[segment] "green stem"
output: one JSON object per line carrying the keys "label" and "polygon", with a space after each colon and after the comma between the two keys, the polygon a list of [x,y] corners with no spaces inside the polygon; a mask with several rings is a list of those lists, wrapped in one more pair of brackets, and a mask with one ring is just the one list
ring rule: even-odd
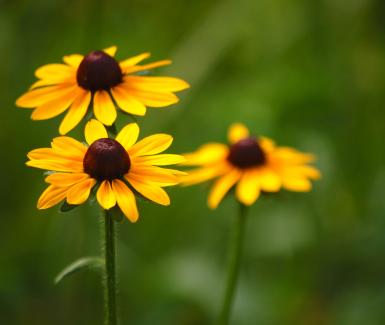
{"label": "green stem", "polygon": [[227,278],[225,294],[223,300],[221,311],[218,322],[218,325],[228,325],[230,319],[231,309],[234,299],[234,295],[236,290],[237,282],[241,261],[242,251],[243,245],[243,241],[245,230],[247,208],[244,204],[240,204],[239,214],[236,219],[235,222],[234,236],[231,245],[229,264]]}
{"label": "green stem", "polygon": [[116,268],[115,266],[116,262],[115,239],[115,222],[111,216],[109,216],[106,210],[103,217],[103,228],[102,232],[104,236],[103,241],[103,250],[105,262],[104,277],[103,281],[104,289],[105,318],[105,325],[117,325],[117,315],[116,292]]}

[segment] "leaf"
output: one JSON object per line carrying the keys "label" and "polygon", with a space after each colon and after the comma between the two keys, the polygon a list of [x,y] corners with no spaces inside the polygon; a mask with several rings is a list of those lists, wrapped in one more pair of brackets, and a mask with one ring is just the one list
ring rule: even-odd
{"label": "leaf", "polygon": [[66,201],[64,201],[60,207],[60,212],[65,213],[70,211],[74,209],[80,205],[74,205],[70,204]]}
{"label": "leaf", "polygon": [[66,277],[86,268],[100,268],[104,267],[104,261],[102,258],[98,257],[83,257],[75,261],[62,270],[55,278],[54,283],[57,284],[61,281]]}

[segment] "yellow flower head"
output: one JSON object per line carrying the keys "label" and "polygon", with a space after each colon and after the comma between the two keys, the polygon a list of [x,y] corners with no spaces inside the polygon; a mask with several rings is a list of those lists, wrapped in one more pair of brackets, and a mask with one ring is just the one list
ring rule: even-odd
{"label": "yellow flower head", "polygon": [[277,147],[272,140],[261,136],[257,138],[250,136],[248,129],[242,124],[237,123],[231,126],[228,133],[228,139],[231,145],[226,145],[218,143],[211,143],[201,146],[196,152],[185,155],[186,161],[185,165],[201,167],[182,177],[182,183],[187,186],[217,178],[209,194],[208,203],[210,208],[215,209],[230,189],[237,183],[235,193],[238,200],[245,205],[251,205],[257,200],[261,192],[277,192],[282,188],[293,191],[310,191],[312,186],[310,180],[319,178],[320,174],[317,169],[306,164],[314,160],[313,155],[303,153],[288,147]]}
{"label": "yellow flower head", "polygon": [[66,199],[67,203],[73,205],[79,205],[85,202],[88,198],[92,189],[95,188],[97,200],[101,207],[107,210],[117,205],[130,221],[135,222],[138,218],[138,212],[134,192],[152,201],[162,205],[170,205],[170,199],[162,187],[178,184],[178,175],[184,175],[180,171],[158,167],[166,165],[178,164],[184,161],[183,156],[171,154],[158,154],[165,150],[171,145],[173,138],[166,134],[156,134],[145,138],[138,142],[139,128],[135,122],[125,126],[114,139],[108,137],[108,133],[102,123],[93,119],[87,123],[85,130],[85,137],[88,144],[81,143],[71,137],[63,136],[54,138],[50,148],[43,148],[32,150],[28,155],[29,161],[25,164],[29,166],[52,171],[45,179],[49,185],[39,198],[37,206],[40,209],[47,209]]}
{"label": "yellow flower head", "polygon": [[60,134],[66,134],[78,124],[86,114],[92,101],[94,117],[107,126],[112,125],[117,117],[117,113],[114,102],[123,111],[130,114],[142,116],[146,114],[146,107],[163,107],[177,103],[179,98],[173,93],[190,87],[187,83],[180,79],[168,77],[156,77],[135,75],[135,73],[170,64],[171,60],[165,60],[143,65],[137,65],[143,60],[149,57],[150,53],[144,53],[119,62],[114,57],[117,47],[113,47],[100,51],[94,51],[84,56],[78,54],[68,55],[63,58],[64,64],[48,64],[37,69],[35,75],[39,80],[33,84],[28,92],[18,98],[15,105],[26,108],[35,108],[31,116],[32,120],[43,120],[52,118],[68,110],[59,127]]}

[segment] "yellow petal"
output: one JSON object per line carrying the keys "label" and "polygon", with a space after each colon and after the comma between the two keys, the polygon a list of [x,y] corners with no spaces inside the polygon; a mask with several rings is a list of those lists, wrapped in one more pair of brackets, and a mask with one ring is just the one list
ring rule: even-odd
{"label": "yellow petal", "polygon": [[177,96],[170,92],[160,92],[134,89],[130,87],[123,83],[121,87],[125,89],[127,93],[145,105],[150,107],[154,107],[158,108],[161,107],[165,107],[177,103],[179,100]]}
{"label": "yellow petal", "polygon": [[124,175],[128,181],[131,179],[139,181],[145,181],[157,183],[170,185],[174,185],[178,184],[178,177],[171,171],[156,167],[138,167],[134,166],[136,167],[132,167],[128,174]]}
{"label": "yellow petal", "polygon": [[255,202],[259,196],[260,192],[260,188],[255,171],[245,171],[242,176],[236,188],[236,195],[239,201],[245,205],[249,206]]}
{"label": "yellow petal", "polygon": [[83,55],[77,54],[71,54],[73,55],[68,55],[63,57],[63,61],[67,64],[73,67],[77,68],[80,64],[84,57]]}
{"label": "yellow petal", "polygon": [[129,67],[133,66],[138,63],[149,57],[150,57],[150,53],[146,52],[148,53],[143,53],[136,56],[132,57],[120,62],[120,66],[122,70],[123,70]]}
{"label": "yellow petal", "polygon": [[46,188],[46,189],[41,195],[38,201],[37,206],[38,209],[46,209],[51,207],[57,204],[63,200],[66,196],[66,194],[68,190],[68,188],[59,188],[52,185],[51,185]]}
{"label": "yellow petal", "polygon": [[88,144],[90,145],[95,141],[102,138],[108,138],[108,134],[106,129],[105,128],[102,123],[94,119],[92,119],[86,124],[85,131],[85,137]]}
{"label": "yellow petal", "polygon": [[132,192],[121,180],[116,179],[112,181],[112,188],[114,192],[117,202],[120,208],[127,218],[132,222],[137,222],[139,215],[134,194]]}
{"label": "yellow petal", "polygon": [[315,159],[315,155],[300,152],[292,148],[288,147],[279,147],[271,153],[271,157],[272,159],[280,162],[286,164],[303,164],[314,161]]}
{"label": "yellow petal", "polygon": [[69,77],[74,75],[75,74],[75,70],[71,67],[67,65],[63,64],[48,64],[38,68],[35,72],[35,76],[40,79],[49,78],[53,76],[58,76]]}
{"label": "yellow petal", "polygon": [[103,52],[104,52],[111,56],[112,57],[114,57],[116,53],[117,49],[117,47],[115,46],[111,46],[111,47],[104,49],[103,48]]}
{"label": "yellow petal", "polygon": [[94,95],[93,103],[94,105],[94,113],[96,118],[104,124],[107,125],[112,125],[116,119],[117,115],[117,113],[113,102],[110,96],[107,91],[103,90],[98,90]]}
{"label": "yellow petal", "polygon": [[91,99],[91,92],[84,90],[79,93],[77,97],[72,104],[68,111],[68,112],[62,121],[59,128],[59,134],[66,134],[76,126],[82,119],[85,115],[88,109]]}
{"label": "yellow petal", "polygon": [[62,85],[58,85],[41,88],[32,90],[26,93],[17,99],[16,104],[17,106],[27,108],[32,108],[40,106],[46,103],[56,99],[59,97],[66,96],[74,92],[74,84],[64,84]]}
{"label": "yellow petal", "polygon": [[155,165],[159,166],[168,165],[179,164],[186,161],[184,157],[180,155],[170,154],[158,154],[160,155],[149,156],[139,157],[135,158],[135,163],[140,164],[151,165]]}
{"label": "yellow petal", "polygon": [[60,155],[81,161],[83,161],[83,159],[87,149],[85,145],[74,139],[70,137],[66,136],[60,136],[54,138],[51,143],[52,148],[54,153],[56,153]]}
{"label": "yellow petal", "polygon": [[274,141],[269,138],[265,137],[261,136],[263,137],[258,137],[258,143],[263,150],[263,151],[267,153],[273,151],[275,149],[275,145]]}
{"label": "yellow petal", "polygon": [[130,114],[141,116],[144,116],[146,112],[146,108],[144,104],[138,100],[132,95],[124,88],[120,86],[117,86],[111,89],[112,95],[114,98],[120,109]]}
{"label": "yellow petal", "polygon": [[168,195],[161,187],[145,182],[143,182],[130,178],[129,181],[131,185],[135,188],[135,190],[148,199],[156,203],[167,206],[170,205],[170,199]]}
{"label": "yellow petal", "polygon": [[183,186],[188,186],[204,182],[212,179],[229,171],[228,167],[223,164],[218,165],[220,166],[214,165],[216,166],[211,166],[205,167],[190,171],[188,171],[188,174],[180,177],[180,182],[181,182]]}
{"label": "yellow petal", "polygon": [[320,171],[314,167],[306,165],[301,165],[297,166],[291,166],[286,168],[284,167],[285,172],[283,173],[286,175],[291,176],[289,175],[303,177],[308,177],[315,180],[320,179],[321,175]]}
{"label": "yellow petal", "polygon": [[96,180],[89,178],[85,180],[78,183],[70,188],[67,193],[67,202],[70,204],[78,205],[83,203],[88,199],[90,192],[92,188],[96,183]]}
{"label": "yellow petal", "polygon": [[219,204],[223,198],[234,184],[239,180],[240,176],[241,175],[239,171],[235,169],[232,170],[232,171],[226,174],[217,180],[214,184],[210,192],[208,199],[208,204],[211,209],[215,209]]}
{"label": "yellow petal", "polygon": [[155,91],[164,92],[173,92],[180,91],[186,89],[190,87],[190,85],[182,79],[170,77],[134,76],[126,76],[124,79],[126,83],[130,85],[130,87],[141,90]]}
{"label": "yellow petal", "polygon": [[160,60],[162,61],[158,61],[144,65],[141,66],[137,65],[126,67],[122,69],[125,74],[148,70],[156,68],[163,66],[169,65],[173,62],[170,60]]}
{"label": "yellow petal", "polygon": [[50,171],[67,172],[72,172],[76,173],[79,172],[83,172],[83,163],[79,162],[69,161],[65,161],[61,162],[52,160],[33,160],[26,162],[26,165],[32,167]]}
{"label": "yellow petal", "polygon": [[262,190],[268,192],[276,192],[280,190],[282,183],[281,179],[277,173],[269,169],[265,168],[259,168],[261,169],[257,169],[256,174],[258,178],[258,181]]}
{"label": "yellow petal", "polygon": [[83,173],[53,173],[55,174],[51,174],[45,178],[46,182],[53,185],[57,187],[68,187],[80,182],[90,177],[88,176],[90,175]]}
{"label": "yellow petal", "polygon": [[249,131],[243,124],[239,123],[235,123],[231,125],[228,132],[228,141],[231,143],[235,143],[239,141],[248,137],[249,137]]}
{"label": "yellow petal", "polygon": [[101,184],[97,192],[96,196],[99,203],[106,211],[116,205],[116,200],[115,195],[108,180],[104,180]]}
{"label": "yellow petal", "polygon": [[204,145],[203,145],[196,151],[192,153],[184,154],[186,161],[182,164],[188,166],[213,164],[219,161],[226,159],[229,153],[229,149],[226,145],[218,143],[209,143]]}
{"label": "yellow petal", "polygon": [[283,187],[286,189],[291,191],[302,192],[307,192],[311,190],[312,186],[311,182],[307,179],[306,178],[292,177],[285,177],[282,179]]}
{"label": "yellow petal", "polygon": [[34,110],[31,116],[32,120],[43,120],[52,118],[60,114],[66,110],[72,103],[75,99],[78,94],[77,88],[74,87],[71,93],[62,95],[50,101],[45,103]]}
{"label": "yellow petal", "polygon": [[139,135],[139,126],[135,123],[131,123],[127,125],[117,134],[116,141],[118,141],[126,150],[132,147],[133,144],[136,143],[137,139]]}
{"label": "yellow petal", "polygon": [[76,81],[74,78],[56,78],[53,77],[48,79],[39,80],[35,82],[31,85],[30,90],[32,90],[39,87],[46,86],[51,86],[61,84],[66,84],[70,86],[71,86],[75,85]]}
{"label": "yellow petal", "polygon": [[172,136],[165,134],[156,134],[147,137],[138,142],[129,149],[129,154],[133,156],[149,155],[153,155],[164,151],[171,145],[173,140]]}

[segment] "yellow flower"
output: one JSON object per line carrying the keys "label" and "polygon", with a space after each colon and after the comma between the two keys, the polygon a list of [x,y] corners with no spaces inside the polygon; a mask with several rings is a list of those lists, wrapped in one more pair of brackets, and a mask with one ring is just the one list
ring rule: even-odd
{"label": "yellow flower", "polygon": [[192,171],[186,176],[182,176],[182,183],[187,186],[217,178],[210,192],[208,199],[209,208],[215,209],[230,189],[236,184],[235,194],[238,200],[242,203],[249,206],[257,200],[261,192],[277,192],[282,188],[287,190],[305,192],[310,191],[312,186],[310,180],[319,178],[320,174],[317,169],[306,164],[314,160],[314,155],[302,153],[292,148],[286,147],[277,147],[272,140],[265,137],[252,137],[244,125],[238,123],[231,126],[228,133],[228,139],[231,145],[226,145],[218,143],[209,143],[202,146],[195,152],[185,155],[186,161],[185,165],[201,167]]}
{"label": "yellow flower", "polygon": [[50,148],[43,148],[32,150],[28,155],[29,160],[26,164],[32,167],[53,171],[44,179],[49,185],[39,198],[37,206],[40,209],[47,209],[66,199],[67,203],[73,205],[79,205],[85,202],[89,197],[91,190],[95,187],[97,200],[101,207],[107,210],[117,205],[130,221],[135,222],[138,218],[138,212],[135,197],[133,190],[148,199],[162,205],[170,205],[170,199],[162,187],[174,185],[178,183],[177,175],[186,174],[176,170],[157,167],[184,162],[183,156],[171,154],[158,154],[165,150],[171,145],[173,138],[166,134],[156,134],[145,138],[138,142],[139,128],[136,123],[127,124],[118,134],[115,139],[109,138],[105,127],[98,121],[94,119],[87,123],[85,130],[85,137],[88,144],[84,144],[70,137],[62,136],[54,138]]}
{"label": "yellow flower", "polygon": [[37,69],[35,75],[39,80],[33,84],[28,92],[17,99],[16,106],[27,108],[35,108],[31,116],[32,120],[43,120],[52,118],[68,110],[59,128],[60,134],[64,135],[74,128],[87,113],[90,103],[93,102],[93,112],[96,119],[108,126],[113,124],[117,115],[115,104],[126,113],[142,116],[146,114],[146,107],[163,107],[177,103],[180,99],[173,93],[190,87],[187,83],[180,79],[168,77],[156,77],[135,75],[135,73],[170,64],[171,60],[165,60],[143,65],[137,65],[143,60],[149,57],[151,53],[144,53],[117,63],[114,57],[117,49],[115,46],[101,51],[94,51],[84,56],[77,54],[69,55],[63,57],[64,64],[48,64]]}

